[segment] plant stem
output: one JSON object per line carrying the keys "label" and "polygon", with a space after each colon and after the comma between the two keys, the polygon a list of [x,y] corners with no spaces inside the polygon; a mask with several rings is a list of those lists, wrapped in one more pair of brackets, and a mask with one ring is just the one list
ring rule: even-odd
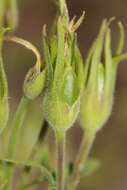
{"label": "plant stem", "polygon": [[[12,122],[12,128],[13,126],[12,130],[9,143],[8,150],[8,154],[9,158],[15,159],[16,155],[17,147],[19,139],[20,139],[21,131],[25,117],[27,113],[30,101],[30,100],[23,96],[21,100],[15,115],[14,118],[14,120]],[[12,189],[12,185],[14,172],[14,167],[9,167],[7,172],[7,176],[8,182],[6,188],[7,189],[11,190]]]}
{"label": "plant stem", "polygon": [[0,11],[1,9],[0,14],[0,27],[3,27],[4,23],[5,12],[6,10],[5,11],[6,7],[6,3],[5,0],[1,0],[0,3]]}
{"label": "plant stem", "polygon": [[65,7],[65,0],[59,0],[60,10],[61,15],[63,15]]}
{"label": "plant stem", "polygon": [[69,16],[67,7],[66,0],[59,0],[60,14],[62,16],[67,16],[69,19]]}
{"label": "plant stem", "polygon": [[14,118],[12,122],[12,130],[10,138],[9,147],[9,157],[13,157],[13,159],[16,155],[17,146],[19,138],[20,138],[21,130],[21,129],[23,125],[24,120],[28,110],[30,102],[30,100],[23,96],[24,97],[22,97],[17,110],[15,116],[14,114]]}
{"label": "plant stem", "polygon": [[[65,132],[61,133],[59,136],[59,133],[56,132],[56,139],[57,155],[57,190],[64,190],[64,186],[65,174],[64,170],[65,164],[65,142],[66,136]],[[62,134],[62,136],[60,135]]]}
{"label": "plant stem", "polygon": [[92,146],[96,135],[95,133],[89,133],[87,130],[84,136],[83,134],[83,137],[80,148],[77,158],[74,164],[74,167],[72,176],[67,189],[70,190],[76,190],[77,187],[80,179],[80,173],[83,166],[84,168],[84,166],[86,162]]}

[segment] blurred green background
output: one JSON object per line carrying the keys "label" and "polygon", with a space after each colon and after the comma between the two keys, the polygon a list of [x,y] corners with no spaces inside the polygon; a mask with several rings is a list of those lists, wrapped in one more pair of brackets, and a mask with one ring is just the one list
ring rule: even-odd
{"label": "blurred green background", "polygon": [[[101,162],[101,167],[93,176],[82,178],[79,189],[82,190],[127,190],[127,62],[122,62],[119,67],[117,82],[115,96],[115,101],[112,115],[110,119],[103,129],[98,134],[90,156],[99,159]],[[80,16],[85,9],[86,15],[85,20],[78,31],[78,37],[79,43],[83,56],[85,57],[88,49],[96,36],[102,20],[105,17],[109,18],[114,16],[124,24],[127,37],[127,0],[68,0],[67,2],[71,17],[75,15]],[[19,26],[16,35],[21,37],[31,42],[37,46],[42,54],[42,27],[45,23],[50,28],[56,12],[56,8],[51,0],[19,0],[19,9],[20,13],[19,22]],[[35,63],[35,59],[32,53],[17,45],[6,43],[4,47],[4,61],[9,83],[10,93],[9,97],[11,109],[15,110],[15,108],[22,94],[22,84],[26,73],[31,66]],[[77,153],[82,133],[81,128],[77,125],[69,130],[67,142],[67,155],[71,155],[70,159],[74,159]],[[116,44],[118,35],[115,21],[112,27],[113,49]],[[33,116],[35,110],[39,110],[37,109],[39,108],[33,109]],[[127,45],[125,45],[125,51],[127,51]],[[28,145],[26,141],[24,145]],[[27,139],[29,142],[29,135]]]}

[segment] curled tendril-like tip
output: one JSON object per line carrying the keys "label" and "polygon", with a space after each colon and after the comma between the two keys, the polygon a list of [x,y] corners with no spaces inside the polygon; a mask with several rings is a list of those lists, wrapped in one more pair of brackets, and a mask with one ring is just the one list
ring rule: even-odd
{"label": "curled tendril-like tip", "polygon": [[37,48],[31,43],[21,38],[14,36],[7,36],[3,38],[5,39],[3,40],[14,42],[22,45],[33,52],[35,55],[37,59],[36,63],[36,67],[38,71],[40,71],[42,62],[41,60],[41,56]]}

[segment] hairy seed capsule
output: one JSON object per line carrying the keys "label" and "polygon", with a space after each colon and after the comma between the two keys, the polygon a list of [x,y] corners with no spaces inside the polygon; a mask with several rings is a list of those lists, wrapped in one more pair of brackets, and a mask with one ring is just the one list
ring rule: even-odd
{"label": "hairy seed capsule", "polygon": [[34,99],[40,95],[44,88],[46,76],[46,70],[40,71],[42,72],[36,71],[38,70],[34,67],[30,69],[27,74],[25,79],[23,88],[24,94],[27,98],[32,99]]}

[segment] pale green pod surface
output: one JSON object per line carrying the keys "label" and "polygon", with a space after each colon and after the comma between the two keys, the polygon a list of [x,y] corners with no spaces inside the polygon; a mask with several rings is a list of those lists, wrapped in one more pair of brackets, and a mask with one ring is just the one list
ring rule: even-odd
{"label": "pale green pod surface", "polygon": [[46,70],[40,71],[42,72],[37,71],[35,67],[31,68],[33,69],[30,69],[26,76],[24,83],[23,89],[24,93],[25,96],[29,99],[34,99],[39,96],[42,92],[44,88],[45,84],[46,74]]}
{"label": "pale green pod surface", "polygon": [[67,67],[65,70],[65,73],[64,74],[62,83],[60,91],[60,96],[61,96],[63,101],[67,103],[68,105],[72,106],[77,99],[79,95],[78,80],[76,75],[72,69],[71,67]]}
{"label": "pale green pod surface", "polygon": [[103,95],[104,87],[104,81],[105,83],[104,79],[105,80],[104,76],[105,78],[104,73],[104,68],[103,64],[100,63],[98,66],[98,83],[97,81],[98,87],[97,86],[98,90],[98,96],[100,100]]}
{"label": "pale green pod surface", "polygon": [[8,119],[9,113],[8,98],[8,88],[7,81],[5,73],[3,66],[2,58],[0,56],[0,134],[2,131],[6,126]]}
{"label": "pale green pod surface", "polygon": [[96,40],[91,49],[91,51],[89,51],[88,57],[86,61],[87,71],[88,72],[87,77],[86,84],[82,98],[81,103],[81,107],[80,116],[81,124],[85,129],[93,131],[97,131],[99,129],[98,128],[102,127],[102,121],[105,120],[105,117],[103,117],[103,112],[105,112],[103,94],[104,90],[103,90],[105,83],[104,85],[105,77],[105,73],[103,65],[101,62],[101,55],[103,51],[104,37],[105,32],[106,28],[106,21],[104,20],[101,27],[99,34]]}
{"label": "pale green pod surface", "polygon": [[45,38],[43,38],[43,42],[45,49],[45,60],[47,68],[47,73],[49,73],[48,78],[49,76],[50,85],[48,82],[47,87],[43,100],[43,108],[45,118],[52,127],[57,131],[64,131],[71,127],[76,120],[80,109],[80,100],[83,83],[83,78],[84,73],[83,60],[77,45],[76,36],[74,33],[73,28],[74,23],[71,20],[70,25],[67,20],[63,15],[58,18],[56,32],[50,40],[48,40],[51,43],[45,43],[46,41],[45,29],[43,35]]}
{"label": "pale green pod surface", "polygon": [[[116,79],[118,63],[122,60],[121,59],[115,60],[112,55],[111,46],[111,32],[109,26],[110,21],[108,22],[104,20],[99,34],[90,51],[86,62],[87,64],[87,73],[86,84],[84,89],[84,93],[82,97],[80,115],[80,119],[82,127],[86,130],[90,130],[96,132],[101,129],[108,119],[111,114],[112,108],[113,106],[114,94]],[[120,22],[120,39],[118,45],[117,51],[116,52],[117,54],[121,54],[123,48],[124,42],[124,34],[123,27]],[[102,62],[102,54],[104,57],[104,63],[100,63]]]}
{"label": "pale green pod surface", "polygon": [[57,93],[53,90],[48,90],[48,91],[45,95],[44,99],[43,100],[44,115],[46,119],[49,123],[54,129],[62,132],[66,130],[70,127],[72,126],[76,119],[80,109],[80,98],[78,98],[72,106],[70,106],[66,103],[60,99],[60,98]]}
{"label": "pale green pod surface", "polygon": [[95,91],[91,90],[93,91],[89,90],[89,89],[84,92],[83,97],[81,101],[81,108],[80,117],[82,125],[86,129],[87,127],[92,130],[96,130],[95,131],[102,126],[107,118],[106,116],[107,112],[107,110],[105,110],[105,103],[103,98],[104,88],[104,79],[105,81],[104,74],[104,67],[102,63],[101,62],[98,66],[97,79],[97,87]]}

